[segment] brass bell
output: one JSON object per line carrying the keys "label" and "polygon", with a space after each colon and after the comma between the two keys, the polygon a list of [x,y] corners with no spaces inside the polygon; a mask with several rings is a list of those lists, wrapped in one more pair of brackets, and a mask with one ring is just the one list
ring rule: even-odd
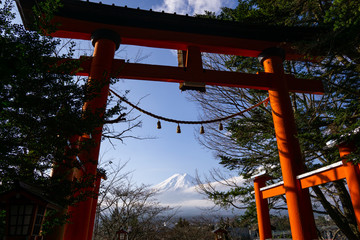
{"label": "brass bell", "polygon": [[177,129],[177,133],[181,133],[180,125],[178,123]]}
{"label": "brass bell", "polygon": [[158,120],[157,125],[157,129],[161,129],[161,124],[160,120]]}
{"label": "brass bell", "polygon": [[205,133],[204,128],[201,124],[200,133],[200,134],[204,134]]}
{"label": "brass bell", "polygon": [[268,106],[269,102],[269,100],[268,100],[264,102],[263,105],[265,108]]}
{"label": "brass bell", "polygon": [[220,132],[221,131],[223,130],[223,125],[220,121],[219,126],[218,128]]}

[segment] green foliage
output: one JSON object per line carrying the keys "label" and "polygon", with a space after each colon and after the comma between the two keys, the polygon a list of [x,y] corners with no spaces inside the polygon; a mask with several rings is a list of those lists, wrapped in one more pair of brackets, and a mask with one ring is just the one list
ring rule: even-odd
{"label": "green foliage", "polygon": [[246,226],[252,226],[257,223],[257,218],[256,205],[254,201],[250,202],[249,201],[245,212],[239,217],[239,221],[241,225]]}
{"label": "green foliage", "polygon": [[[6,1],[0,13],[1,17],[1,29],[0,48],[1,52],[0,67],[1,80],[0,85],[0,151],[2,155],[0,165],[2,188],[8,188],[13,180],[17,179],[31,183],[42,183],[46,178],[46,172],[54,161],[61,162],[64,158],[64,150],[67,145],[67,140],[73,133],[79,133],[85,128],[81,127],[81,108],[84,92],[84,83],[76,82],[69,74],[58,74],[54,73],[56,67],[49,65],[48,58],[54,56],[59,41],[46,37],[41,36],[34,32],[27,31],[20,25],[12,23],[11,5],[10,1]],[[73,66],[63,66],[61,70],[69,73]],[[69,57],[73,54],[70,48],[68,53],[61,57]]]}
{"label": "green foliage", "polygon": [[34,15],[34,16],[42,16],[37,18],[36,17],[34,18],[34,22],[32,28],[37,30],[38,33],[42,35],[48,35],[55,31],[56,27],[51,21],[53,17],[55,12],[59,10],[58,9],[62,7],[61,0],[47,0],[45,1],[41,1],[37,3],[37,7],[33,7]]}
{"label": "green foliage", "polygon": [[294,25],[303,25],[310,26],[318,23],[313,19],[319,17],[315,15],[314,10],[319,10],[321,4],[314,0],[307,1],[301,0],[292,1],[286,0],[273,0],[269,1],[263,0],[246,0],[244,1],[239,1],[238,6],[234,9],[224,8],[219,17],[225,19],[230,19],[245,23],[257,23],[282,26],[287,25],[291,26]]}
{"label": "green foliage", "polygon": [[46,235],[45,236],[51,232],[55,227],[60,226],[61,226],[67,223],[68,221],[69,216],[67,215],[60,215],[57,211],[48,209],[46,212],[45,219],[41,229],[42,235]]}
{"label": "green foliage", "polygon": [[358,1],[340,0],[334,0],[332,5],[331,6],[325,14],[325,18],[324,19],[326,23],[330,23],[334,27],[334,31],[348,29],[350,28],[355,30],[355,28],[359,26],[360,22],[360,4]]}

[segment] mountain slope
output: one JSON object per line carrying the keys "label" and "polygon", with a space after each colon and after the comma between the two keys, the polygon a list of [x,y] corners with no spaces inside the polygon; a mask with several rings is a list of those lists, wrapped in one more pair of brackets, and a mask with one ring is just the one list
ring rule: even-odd
{"label": "mountain slope", "polygon": [[186,189],[195,186],[195,178],[194,178],[188,174],[184,173],[186,174],[175,174],[169,178],[162,182],[154,186],[153,189],[155,189],[159,191],[159,192],[168,191],[177,191]]}
{"label": "mountain slope", "polygon": [[[195,178],[186,173],[184,174],[175,174],[162,182],[152,187],[152,188],[158,192],[157,198],[162,205],[164,205],[176,208],[180,208],[180,214],[188,216],[193,215],[200,215],[203,211],[215,207],[214,203],[198,192],[196,183]],[[218,190],[223,191],[229,188],[218,182],[213,182],[212,185]],[[240,184],[245,181],[242,177],[235,177],[228,180],[235,181]],[[221,214],[230,214],[230,211],[222,211]]]}

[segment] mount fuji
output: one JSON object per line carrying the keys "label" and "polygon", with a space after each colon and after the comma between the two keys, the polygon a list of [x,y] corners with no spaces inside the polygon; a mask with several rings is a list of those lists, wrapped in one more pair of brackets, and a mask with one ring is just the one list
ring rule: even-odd
{"label": "mount fuji", "polygon": [[193,177],[188,174],[184,173],[186,174],[175,174],[164,181],[154,186],[153,189],[155,189],[159,191],[159,192],[170,191],[179,191],[187,189],[195,186],[196,181]]}
{"label": "mount fuji", "polygon": [[[209,210],[215,207],[214,203],[196,190],[200,187],[196,184],[196,179],[190,175],[186,173],[182,174],[177,173],[160,183],[152,187],[157,193],[156,198],[162,204],[160,205],[169,206],[178,209],[179,214],[185,216],[194,216],[203,214],[205,211],[209,214]],[[224,186],[221,182],[213,182],[212,185],[218,190],[223,191],[229,188]],[[235,177],[228,180],[235,182],[240,185],[246,181],[241,177]],[[214,213],[216,214],[227,215],[231,214],[231,211],[222,210]]]}

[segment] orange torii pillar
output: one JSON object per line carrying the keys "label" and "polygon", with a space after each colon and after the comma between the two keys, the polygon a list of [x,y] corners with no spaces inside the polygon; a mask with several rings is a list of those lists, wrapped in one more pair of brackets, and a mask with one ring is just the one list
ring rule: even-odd
{"label": "orange torii pillar", "polygon": [[90,222],[88,235],[88,239],[91,240],[93,235],[95,223],[95,218],[96,214],[98,197],[100,189],[101,179],[107,180],[105,174],[98,172],[96,179],[96,181],[94,191],[95,196],[93,199],[92,207],[91,212],[92,210],[90,217]]}
{"label": "orange torii pillar", "polygon": [[258,224],[259,236],[260,240],[264,240],[273,238],[272,237],[271,226],[269,213],[268,200],[263,198],[262,192],[259,189],[266,186],[266,181],[270,179],[270,177],[266,175],[258,175],[253,177],[254,179],[254,187],[255,197],[257,216]]}
{"label": "orange torii pillar", "polygon": [[345,157],[355,150],[353,144],[349,144],[343,143],[338,146],[340,156],[342,159],[343,164],[346,176],[346,179],[349,191],[351,198],[352,205],[354,210],[355,216],[357,223],[359,231],[360,229],[360,171],[359,166],[358,164],[354,165],[352,161],[348,161]]}
{"label": "orange torii pillar", "polygon": [[[109,91],[110,75],[115,52],[118,48],[120,44],[120,38],[117,33],[105,29],[101,29],[94,32],[91,39],[94,46],[94,50],[88,82],[89,87],[95,90],[89,94],[89,100],[84,104],[83,109],[84,113],[96,114],[100,119],[104,116]],[[93,220],[97,203],[96,198],[89,197],[84,201],[80,202],[75,208],[72,208],[73,212],[71,214],[70,222],[66,227],[64,240],[91,240],[93,230],[91,220]],[[98,159],[100,147],[102,131],[102,125],[94,128],[90,135],[84,136],[80,138],[80,142],[84,142],[90,140],[92,141],[91,146],[88,146],[84,149],[80,149],[79,157],[85,168],[84,176],[94,180],[94,186],[84,190],[95,195],[100,181],[96,181]]]}
{"label": "orange torii pillar", "polygon": [[[54,163],[50,177],[60,177],[64,180],[69,182],[74,181],[74,178],[78,177],[78,173],[82,171],[74,167],[73,165],[76,160],[76,155],[71,152],[78,149],[78,142],[79,136],[75,135],[69,139],[69,143],[65,150],[65,155],[69,158],[61,163]],[[60,225],[56,227],[48,234],[44,235],[44,240],[63,240],[64,238],[65,230],[66,226],[65,225]],[[59,216],[64,215],[71,212],[72,206],[66,208],[59,212]]]}
{"label": "orange torii pillar", "polygon": [[302,190],[299,180],[296,179],[296,176],[304,172],[304,164],[298,140],[294,116],[289,95],[288,87],[285,78],[283,66],[283,62],[285,58],[285,51],[280,48],[271,48],[264,50],[259,56],[259,60],[263,65],[266,73],[276,74],[277,78],[273,83],[272,89],[268,91],[271,105],[275,131],[276,136],[280,162],[284,184],[285,192],[287,203],[292,236],[294,240],[304,240],[317,239],[317,234],[308,190]]}

